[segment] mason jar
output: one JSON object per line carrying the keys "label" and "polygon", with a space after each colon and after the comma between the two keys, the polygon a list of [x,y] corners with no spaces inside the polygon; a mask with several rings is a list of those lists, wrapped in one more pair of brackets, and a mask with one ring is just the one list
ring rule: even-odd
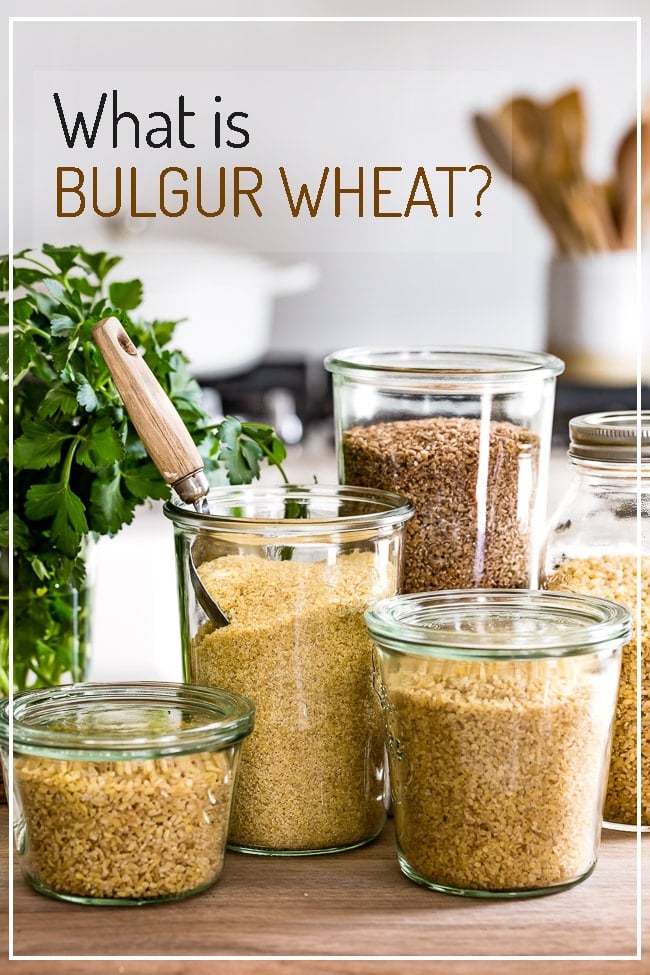
{"label": "mason jar", "polygon": [[[629,608],[634,622],[630,641],[623,648],[620,685],[616,711],[609,778],[604,814],[606,826],[650,829],[650,411],[625,411],[581,415],[570,420],[569,460],[573,481],[550,522],[544,557],[544,588],[601,595],[621,602]],[[641,763],[637,762],[639,744]]]}
{"label": "mason jar", "polygon": [[534,587],[538,585],[539,557],[546,514],[547,479],[556,376],[563,370],[562,361],[550,355],[507,350],[463,348],[371,349],[342,350],[325,358],[325,366],[332,374],[336,439],[340,482],[397,491],[412,501],[416,514],[407,527],[404,584],[405,592],[472,587]]}
{"label": "mason jar", "polygon": [[[247,486],[215,489],[207,496],[208,512],[200,512],[180,502],[168,501],[163,509],[174,525],[180,600],[185,679],[209,686],[223,686],[250,697],[256,705],[256,730],[243,747],[240,779],[229,834],[230,847],[252,853],[295,854],[324,853],[362,845],[380,833],[386,816],[385,762],[381,712],[372,684],[372,653],[362,614],[373,601],[399,591],[404,527],[413,510],[399,495],[359,488],[312,485],[271,487]],[[206,614],[206,591],[224,613],[226,625]]]}
{"label": "mason jar", "polygon": [[399,596],[380,602],[365,614],[376,649],[378,691],[384,709],[398,859],[404,875],[422,885],[442,892],[483,897],[518,897],[544,894],[568,888],[590,875],[597,857],[621,648],[630,633],[630,613],[619,604],[593,597],[525,590],[465,590]]}
{"label": "mason jar", "polygon": [[[218,880],[223,867],[229,818],[241,743],[253,728],[254,708],[243,696],[220,690],[169,683],[144,682],[129,684],[78,684],[23,692],[0,702],[0,752],[6,782],[12,770],[14,793],[14,839],[22,873],[35,890],[58,899],[93,905],[138,904],[179,899],[205,890]],[[10,754],[10,724],[13,716],[13,750]]]}

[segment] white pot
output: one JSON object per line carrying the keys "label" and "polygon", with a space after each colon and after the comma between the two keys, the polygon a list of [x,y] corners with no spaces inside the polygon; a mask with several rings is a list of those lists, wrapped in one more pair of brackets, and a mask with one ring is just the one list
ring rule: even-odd
{"label": "white pot", "polygon": [[104,247],[124,257],[110,277],[115,280],[141,279],[144,287],[144,301],[136,313],[146,319],[184,320],[175,331],[174,343],[187,354],[193,374],[198,378],[218,378],[243,372],[255,366],[269,349],[274,298],[302,292],[316,284],[318,274],[314,265],[303,263],[282,267],[273,266],[259,257],[201,242],[170,238],[157,240],[145,234],[141,238],[124,235]]}
{"label": "white pot", "polygon": [[[621,385],[635,385],[638,359],[641,351],[641,370],[644,378],[650,374],[647,324],[643,328],[637,298],[637,261],[635,252],[625,250],[586,255],[554,257],[549,266],[547,300],[547,349],[565,361],[564,379],[584,384]],[[643,312],[646,323],[648,315],[647,288],[644,287]]]}

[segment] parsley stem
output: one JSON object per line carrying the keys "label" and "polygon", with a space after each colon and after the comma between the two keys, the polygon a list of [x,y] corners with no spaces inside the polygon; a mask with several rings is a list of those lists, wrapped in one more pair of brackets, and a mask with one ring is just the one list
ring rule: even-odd
{"label": "parsley stem", "polygon": [[32,660],[30,669],[34,674],[42,683],[45,686],[51,686],[56,682],[52,680],[52,675],[48,675],[43,672],[42,668],[38,667],[36,663]]}
{"label": "parsley stem", "polygon": [[263,442],[256,441],[265,455],[270,466],[276,466],[278,469],[282,477],[285,484],[289,484],[290,482],[281,463],[274,459],[271,451],[267,448]]}
{"label": "parsley stem", "polygon": [[27,255],[23,255],[21,259],[34,265],[47,273],[48,277],[54,278],[60,280],[60,276],[56,274],[56,270],[51,268],[39,261],[33,257]]}
{"label": "parsley stem", "polygon": [[74,455],[81,439],[79,435],[76,435],[68,450],[62,467],[60,483],[66,486],[69,484],[71,469]]}
{"label": "parsley stem", "polygon": [[31,324],[24,324],[19,322],[17,324],[21,325],[24,330],[35,334],[40,336],[45,339],[49,342],[51,338],[50,334],[36,326]]}

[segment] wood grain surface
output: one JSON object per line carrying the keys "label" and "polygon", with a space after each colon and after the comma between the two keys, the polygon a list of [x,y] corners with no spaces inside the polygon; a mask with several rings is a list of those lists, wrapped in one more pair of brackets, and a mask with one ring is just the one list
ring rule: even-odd
{"label": "wood grain surface", "polygon": [[[185,901],[137,908],[95,908],[58,902],[31,891],[15,869],[13,885],[13,948],[19,975],[98,972],[119,975],[191,975],[216,972],[220,975],[302,973],[359,975],[403,973],[453,975],[477,971],[485,975],[502,972],[596,975],[611,971],[620,975],[650,973],[650,926],[644,911],[644,960],[636,960],[636,836],[605,831],[598,867],[590,879],[570,891],[522,901],[477,901],[438,894],[415,885],[400,873],[395,855],[391,821],[380,839],[360,850],[318,857],[272,858],[229,853],[220,882],[208,892]],[[0,809],[3,879],[8,877],[8,813],[5,806]],[[650,870],[650,835],[643,838],[644,895]],[[544,956],[544,960],[495,960],[490,955]],[[1,893],[5,912],[8,896],[6,879]],[[552,955],[569,956],[576,961],[549,960]],[[92,961],[73,959],[80,955],[92,956]],[[44,961],[49,955],[70,959]],[[94,961],[103,954],[113,960]],[[159,956],[156,960],[138,961],[149,956]]]}

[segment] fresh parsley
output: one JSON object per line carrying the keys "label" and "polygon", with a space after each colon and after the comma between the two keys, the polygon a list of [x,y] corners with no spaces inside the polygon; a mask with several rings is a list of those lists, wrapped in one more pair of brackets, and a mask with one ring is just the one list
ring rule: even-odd
{"label": "fresh parsley", "polygon": [[258,477],[263,460],[278,468],[284,480],[285,448],[271,427],[227,417],[215,426],[201,406],[201,389],[188,371],[186,357],[171,345],[175,321],[144,321],[132,315],[143,301],[141,281],[106,281],[121,259],[103,252],[91,253],[78,246],[43,245],[41,251],[24,250],[13,259],[13,377],[8,374],[9,330],[9,258],[0,258],[0,371],[0,507],[0,606],[0,691],[8,694],[9,456],[9,387],[13,382],[13,460],[14,663],[15,689],[56,684],[70,670],[75,680],[83,675],[84,660],[75,660],[84,642],[87,613],[75,600],[83,599],[86,577],[85,546],[92,537],[113,534],[133,519],[135,508],[146,500],[166,498],[170,491],[144,451],[90,332],[98,320],[115,314],[176,407],[204,459],[206,472],[219,480],[241,485]]}

